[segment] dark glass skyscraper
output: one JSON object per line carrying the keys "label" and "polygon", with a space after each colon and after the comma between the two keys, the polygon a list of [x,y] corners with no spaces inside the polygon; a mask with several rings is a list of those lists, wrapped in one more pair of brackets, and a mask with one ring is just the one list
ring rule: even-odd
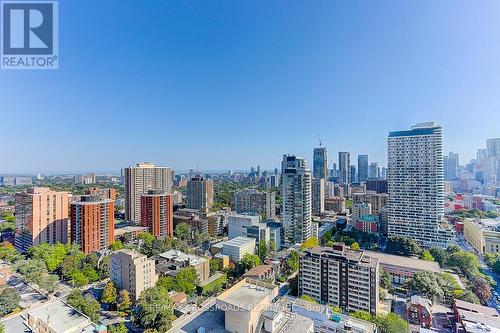
{"label": "dark glass skyscraper", "polygon": [[318,148],[313,149],[313,177],[316,179],[323,179],[326,181],[328,178],[328,171],[327,152],[326,148],[322,147]]}
{"label": "dark glass skyscraper", "polygon": [[358,181],[360,182],[364,182],[367,180],[368,176],[368,155],[366,154],[360,154],[362,155],[358,155]]}

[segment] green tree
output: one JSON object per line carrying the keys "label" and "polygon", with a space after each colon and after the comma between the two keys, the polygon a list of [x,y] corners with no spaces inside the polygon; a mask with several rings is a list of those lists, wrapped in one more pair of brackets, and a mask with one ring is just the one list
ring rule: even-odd
{"label": "green tree", "polygon": [[6,261],[11,264],[23,259],[24,258],[14,247],[11,243],[7,242],[3,242],[1,243],[0,244],[0,259],[2,259]]}
{"label": "green tree", "polygon": [[43,243],[38,245],[30,247],[28,250],[28,256],[33,259],[40,259],[44,261],[46,265],[48,270],[51,272],[55,271],[62,262],[69,250],[69,246],[59,243],[52,245],[47,243]]}
{"label": "green tree", "polygon": [[461,272],[463,274],[470,277],[476,275],[480,266],[477,257],[473,253],[462,251],[457,251],[450,254],[447,260],[447,266],[454,268]]}
{"label": "green tree", "polygon": [[122,321],[121,323],[112,325],[108,327],[108,333],[127,333],[128,331],[128,330],[124,323]]}
{"label": "green tree", "polygon": [[190,267],[181,269],[174,279],[174,290],[188,294],[193,294],[196,290],[196,286],[199,280],[197,274],[195,267]]}
{"label": "green tree", "polygon": [[431,253],[427,250],[423,250],[419,258],[423,260],[430,261],[435,261],[435,260]]}
{"label": "green tree", "polygon": [[448,252],[445,250],[441,248],[431,248],[429,251],[432,256],[436,262],[437,262],[442,266],[444,266],[446,263],[448,256]]}
{"label": "green tree", "polygon": [[301,294],[300,299],[313,303],[317,304],[318,302],[311,297],[312,296],[306,295],[302,295]]}
{"label": "green tree", "polygon": [[271,252],[275,252],[277,250],[277,246],[275,242],[272,239],[269,243],[269,249]]}
{"label": "green tree", "polygon": [[171,327],[171,323],[175,318],[173,311],[173,304],[168,294],[168,290],[164,288],[156,286],[157,287],[150,288],[142,292],[134,312],[134,317],[138,325],[145,329],[155,329],[162,332],[168,331]]}
{"label": "green tree", "polygon": [[216,273],[214,272],[219,271],[220,267],[219,261],[216,259],[210,259],[210,268],[211,274]]}
{"label": "green tree", "polygon": [[387,289],[391,288],[392,284],[391,285],[392,279],[390,273],[389,273],[383,269],[381,269],[380,274],[380,278],[379,276],[380,281],[379,285],[383,288]]}
{"label": "green tree", "polygon": [[309,237],[301,246],[302,251],[304,249],[312,248],[318,246],[319,243],[318,238],[314,237]]}
{"label": "green tree", "polygon": [[113,282],[108,282],[105,287],[101,298],[101,302],[105,304],[112,305],[117,303],[117,290]]}
{"label": "green tree", "polygon": [[410,333],[410,328],[408,322],[400,317],[394,313],[386,313],[388,314],[377,315],[373,320],[377,326],[379,333]]}
{"label": "green tree", "polygon": [[78,269],[74,268],[70,273],[69,276],[74,285],[78,287],[81,287],[86,285],[89,284],[89,280],[85,275],[83,272]]}
{"label": "green tree", "polygon": [[360,250],[360,246],[357,242],[353,242],[355,243],[352,243],[350,247],[352,248],[350,249],[356,250]]}
{"label": "green tree", "polygon": [[132,304],[130,297],[130,295],[128,291],[124,289],[125,290],[121,290],[118,297],[118,310],[121,311],[126,312],[130,310],[130,307]]}
{"label": "green tree", "polygon": [[431,300],[435,298],[442,299],[444,296],[444,292],[438,282],[435,274],[431,272],[416,272],[413,277],[405,280],[403,287],[410,290],[425,294]]}
{"label": "green tree", "polygon": [[119,240],[117,240],[113,242],[110,247],[112,251],[117,251],[123,249],[124,247],[121,241]]}
{"label": "green tree", "polygon": [[256,255],[250,254],[245,254],[241,262],[245,269],[246,270],[248,270],[252,268],[261,264],[260,258]]}
{"label": "green tree", "polygon": [[182,240],[186,240],[189,238],[190,238],[191,231],[191,227],[186,223],[181,223],[177,225],[175,229],[175,236]]}
{"label": "green tree", "polygon": [[297,251],[293,250],[292,250],[289,255],[286,262],[286,266],[287,274],[291,274],[298,270],[298,266],[299,264],[298,262],[299,258],[299,254]]}
{"label": "green tree", "polygon": [[2,317],[10,313],[16,309],[19,308],[20,297],[18,291],[13,288],[6,288],[0,292],[0,317]]}
{"label": "green tree", "polygon": [[99,322],[99,318],[100,304],[92,296],[88,295],[84,297],[81,290],[75,288],[68,296],[67,300],[69,304],[86,315],[95,323]]}
{"label": "green tree", "polygon": [[258,255],[262,263],[267,257],[268,255],[268,247],[265,240],[260,240],[258,246]]}
{"label": "green tree", "polygon": [[356,312],[351,312],[350,315],[351,317],[361,319],[367,321],[372,321],[373,319],[371,315],[367,312],[363,311],[354,311]]}
{"label": "green tree", "polygon": [[95,282],[99,280],[99,276],[98,272],[94,269],[90,267],[85,267],[83,270],[83,274],[86,276],[90,283]]}
{"label": "green tree", "polygon": [[418,255],[422,252],[420,245],[415,241],[411,239],[404,237],[397,236],[395,237],[389,237],[386,247],[386,251],[390,253],[407,256]]}

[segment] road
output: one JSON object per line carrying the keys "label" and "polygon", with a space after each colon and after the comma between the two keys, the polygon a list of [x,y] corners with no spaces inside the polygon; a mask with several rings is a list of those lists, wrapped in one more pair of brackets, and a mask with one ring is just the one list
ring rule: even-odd
{"label": "road", "polygon": [[456,240],[459,246],[465,251],[470,252],[475,254],[480,262],[483,272],[492,278],[496,283],[495,289],[493,287],[493,293],[494,295],[487,306],[500,308],[500,302],[498,302],[497,297],[500,293],[500,277],[496,274],[487,266],[482,257],[470,244],[469,245],[462,236],[457,236]]}

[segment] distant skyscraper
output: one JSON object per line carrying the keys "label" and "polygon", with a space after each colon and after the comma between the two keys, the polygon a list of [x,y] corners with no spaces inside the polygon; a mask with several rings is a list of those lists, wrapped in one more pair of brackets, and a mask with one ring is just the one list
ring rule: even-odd
{"label": "distant skyscraper", "polygon": [[25,192],[15,194],[16,222],[15,247],[22,252],[26,251],[29,247],[40,244],[45,242],[51,244],[59,243],[68,244],[68,230],[69,226],[68,217],[68,192],[59,192],[53,191],[48,188],[30,188]]}
{"label": "distant skyscraper", "polygon": [[342,183],[349,183],[349,172],[350,160],[350,156],[349,152],[339,152],[339,182]]}
{"label": "distant skyscraper", "polygon": [[311,201],[311,187],[312,179],[310,170],[308,168],[304,159],[291,155],[284,155],[282,163],[282,221],[284,229],[284,242],[288,247],[297,243],[301,243],[311,237],[311,216],[312,212]]}
{"label": "distant skyscraper", "polygon": [[356,166],[354,165],[350,165],[349,170],[349,179],[351,183],[353,183],[357,181],[357,177]]}
{"label": "distant skyscraper", "polygon": [[487,183],[495,185],[500,185],[500,138],[493,138],[487,140],[487,148],[486,146],[487,154],[487,161],[486,165],[487,179]]}
{"label": "distant skyscraper", "polygon": [[364,154],[360,154],[362,155],[358,155],[358,181],[360,182],[364,182],[367,180],[368,176],[368,155]]}
{"label": "distant skyscraper", "polygon": [[414,126],[409,130],[390,132],[388,139],[388,173],[387,177],[389,197],[388,210],[388,236],[402,236],[411,238],[429,246],[431,245],[444,246],[450,241],[451,233],[447,230],[440,229],[439,224],[443,221],[444,213],[444,183],[442,146],[443,144],[442,127],[434,123],[422,123]]}
{"label": "distant skyscraper", "polygon": [[156,237],[173,237],[174,233],[173,226],[173,194],[167,194],[160,190],[149,190],[148,193],[141,196],[141,226],[148,227],[151,234]]}
{"label": "distant skyscraper", "polygon": [[128,167],[124,169],[125,185],[125,216],[126,220],[139,224],[141,217],[141,196],[147,193],[148,190],[161,190],[167,193],[172,193],[173,179],[173,170],[167,167],[158,167],[150,163],[145,162]]}
{"label": "distant skyscraper", "polygon": [[313,177],[317,179],[323,179],[326,181],[328,177],[328,171],[327,152],[326,148],[322,147],[318,148],[313,149]]}
{"label": "distant skyscraper", "polygon": [[233,209],[238,213],[253,213],[263,215],[266,219],[275,217],[275,199],[276,195],[275,192],[261,192],[255,189],[243,189],[234,193],[233,200]]}
{"label": "distant skyscraper", "polygon": [[368,177],[369,178],[374,179],[379,178],[380,174],[379,173],[379,166],[378,162],[371,162],[369,166]]}
{"label": "distant skyscraper", "polygon": [[187,188],[187,206],[188,208],[200,210],[206,212],[212,208],[213,204],[213,181],[205,178],[201,176],[195,176],[188,181]]}
{"label": "distant skyscraper", "polygon": [[386,179],[387,175],[387,169],[386,167],[382,167],[381,170],[381,178]]}
{"label": "distant skyscraper", "polygon": [[71,239],[72,243],[79,244],[82,252],[86,254],[106,249],[114,242],[114,200],[105,198],[101,196],[86,195],[81,197],[80,201],[75,201],[71,202]]}
{"label": "distant skyscraper", "polygon": [[325,201],[325,180],[323,179],[319,179],[313,178],[312,183],[312,214],[315,216],[319,216],[324,212],[325,208],[324,209]]}
{"label": "distant skyscraper", "polygon": [[443,160],[444,168],[444,179],[447,180],[452,180],[457,178],[458,176],[459,162],[459,158],[458,153],[456,153],[450,152],[448,156],[444,156]]}

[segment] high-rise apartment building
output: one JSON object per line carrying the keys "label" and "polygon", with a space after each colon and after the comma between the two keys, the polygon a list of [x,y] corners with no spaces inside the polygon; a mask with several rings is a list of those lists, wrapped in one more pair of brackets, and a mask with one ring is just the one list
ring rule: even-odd
{"label": "high-rise apartment building", "polygon": [[299,279],[298,288],[300,296],[305,295],[309,296],[318,302],[337,306],[347,311],[365,311],[373,315],[377,314],[379,297],[379,260],[365,255],[363,251],[352,250],[341,243],[337,243],[330,247],[317,247],[300,252],[299,261]]}
{"label": "high-rise apartment building", "polygon": [[358,181],[357,179],[357,175],[356,166],[354,165],[350,165],[349,170],[349,181],[352,183],[354,183]]}
{"label": "high-rise apartment building", "polygon": [[135,301],[139,299],[141,293],[145,290],[155,286],[158,279],[158,276],[155,270],[155,261],[152,259],[148,259],[147,256],[130,249],[123,249],[111,253],[110,258],[110,280],[116,285],[119,290],[124,289],[130,292],[131,299]]}
{"label": "high-rise apartment building", "polygon": [[352,212],[351,217],[354,222],[359,218],[366,215],[371,215],[372,213],[372,209],[371,204],[367,203],[359,202],[352,205]]}
{"label": "high-rise apartment building", "polygon": [[161,190],[169,194],[172,192],[173,178],[173,170],[167,167],[159,167],[151,163],[143,162],[126,168],[124,169],[125,197],[125,216],[126,220],[139,224],[141,217],[141,196],[147,193],[148,190]]}
{"label": "high-rise apartment building", "polygon": [[58,192],[45,188],[36,187],[27,189],[26,192],[16,193],[15,197],[16,217],[16,225],[15,246],[19,251],[24,252],[31,246],[46,242],[52,244],[59,242],[64,244],[68,243],[68,198],[69,194],[66,192]]}
{"label": "high-rise apartment building", "polygon": [[313,178],[312,183],[312,212],[313,216],[319,216],[324,212],[325,208],[325,180],[323,179],[319,179]]}
{"label": "high-rise apartment building", "polygon": [[114,201],[98,196],[85,195],[78,201],[71,202],[70,208],[71,230],[71,239],[72,243],[79,244],[82,252],[86,254],[107,249],[114,241]]}
{"label": "high-rise apartment building", "polygon": [[312,181],[311,173],[307,166],[305,159],[291,155],[283,155],[282,168],[282,207],[281,211],[284,230],[284,243],[288,246],[303,242],[311,237],[311,216],[312,212],[311,201],[311,185]]}
{"label": "high-rise apartment building", "polygon": [[387,193],[377,193],[374,191],[366,191],[366,193],[356,193],[352,195],[352,200],[353,204],[361,203],[370,204],[371,206],[371,210],[370,214],[377,215],[380,213],[383,208],[387,206],[389,197]]}
{"label": "high-rise apartment building", "polygon": [[380,177],[380,170],[378,162],[371,162],[369,166],[368,174],[368,178],[371,179],[376,179]]}
{"label": "high-rise apartment building", "polygon": [[369,191],[374,191],[378,193],[386,193],[388,192],[387,187],[387,181],[388,180],[379,178],[377,179],[368,179],[366,182],[366,190]]}
{"label": "high-rise apartment building", "polygon": [[442,127],[432,122],[417,124],[409,130],[390,132],[388,138],[388,173],[387,177],[389,197],[388,208],[388,236],[404,236],[418,241],[425,245],[445,246],[450,240],[451,235],[448,230],[439,228],[444,216],[444,182],[442,144],[443,146]]}
{"label": "high-rise apartment building", "polygon": [[361,182],[365,182],[368,178],[368,155],[366,154],[360,154],[362,155],[358,155],[358,181]]}
{"label": "high-rise apartment building", "polygon": [[319,179],[323,179],[326,181],[328,178],[328,170],[327,151],[325,147],[318,147],[320,148],[315,148],[313,151],[313,177]]}
{"label": "high-rise apartment building", "polygon": [[486,169],[486,182],[489,184],[500,185],[500,138],[493,138],[487,140],[486,147],[487,154]]}
{"label": "high-rise apartment building", "polygon": [[349,174],[350,160],[350,156],[349,152],[339,152],[339,175],[338,173],[339,178],[339,182],[345,184],[349,183]]}
{"label": "high-rise apartment building", "polygon": [[255,189],[243,189],[234,193],[233,198],[233,210],[239,213],[253,213],[257,214],[262,215],[266,218],[274,218],[276,209],[275,204],[276,192],[261,192]]}
{"label": "high-rise apartment building", "polygon": [[194,176],[188,181],[187,188],[187,207],[191,209],[196,209],[205,212],[211,209],[213,205],[214,196],[213,187],[213,181],[209,179],[206,179],[202,176]]}
{"label": "high-rise apartment building", "polygon": [[457,178],[458,178],[459,162],[459,158],[458,153],[456,153],[450,152],[448,156],[444,156],[443,158],[444,170],[444,179],[447,180],[453,180]]}
{"label": "high-rise apartment building", "polygon": [[141,196],[141,226],[148,227],[151,234],[156,237],[173,237],[174,233],[173,224],[173,194],[168,194],[160,190],[149,190],[148,193]]}

